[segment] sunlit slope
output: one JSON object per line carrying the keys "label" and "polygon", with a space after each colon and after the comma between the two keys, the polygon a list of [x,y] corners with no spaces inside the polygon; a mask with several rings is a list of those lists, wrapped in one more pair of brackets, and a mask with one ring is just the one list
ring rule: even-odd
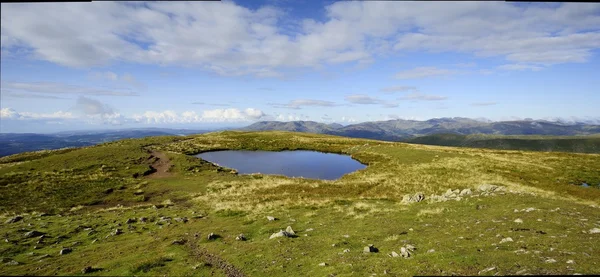
{"label": "sunlit slope", "polygon": [[[579,187],[579,183],[600,184],[600,154],[552,153],[430,146],[291,132],[242,132],[228,131],[185,137],[164,137],[124,140],[85,148],[27,153],[0,158],[0,234],[6,239],[0,246],[0,274],[17,275],[79,274],[90,265],[89,275],[113,275],[316,276],[330,275],[345,276],[380,274],[404,275],[478,275],[600,273],[597,257],[599,235],[593,230],[600,227],[600,189]],[[369,167],[333,181],[325,181],[262,175],[239,175],[191,156],[199,152],[221,149],[270,150],[274,151],[300,149],[349,154]],[[296,231],[296,238],[268,238],[288,225]],[[416,247],[409,258],[387,256],[409,244]],[[367,244],[374,244],[379,253],[362,253]],[[71,248],[71,253],[60,255],[62,248]],[[242,232],[248,241],[235,240]],[[280,220],[268,221],[265,216],[274,216]],[[416,194],[425,198],[413,203]],[[24,217],[10,223],[16,214]]]}

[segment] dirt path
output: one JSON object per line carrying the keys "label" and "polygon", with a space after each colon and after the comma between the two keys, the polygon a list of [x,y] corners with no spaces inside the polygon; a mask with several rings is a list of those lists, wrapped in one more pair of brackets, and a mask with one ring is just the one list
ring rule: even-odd
{"label": "dirt path", "polygon": [[156,151],[151,151],[150,153],[151,155],[149,159],[153,162],[150,166],[153,172],[147,175],[148,178],[162,178],[174,175],[168,171],[173,165],[169,159],[164,153]]}
{"label": "dirt path", "polygon": [[237,268],[230,264],[222,258],[217,255],[213,254],[209,252],[205,249],[200,248],[195,242],[190,241],[189,246],[191,249],[192,255],[199,260],[209,264],[221,270],[226,276],[231,277],[244,277],[245,275]]}

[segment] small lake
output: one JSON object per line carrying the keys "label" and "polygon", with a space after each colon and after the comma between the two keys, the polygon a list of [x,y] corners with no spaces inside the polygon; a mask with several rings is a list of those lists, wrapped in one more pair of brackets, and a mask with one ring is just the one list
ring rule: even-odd
{"label": "small lake", "polygon": [[248,174],[255,173],[284,175],[290,177],[301,177],[313,179],[334,180],[339,178],[348,173],[365,168],[366,166],[346,155],[327,153],[312,151],[261,151],[228,150],[224,151],[205,152],[195,156],[202,159],[216,164],[223,167],[233,168],[240,174]]}

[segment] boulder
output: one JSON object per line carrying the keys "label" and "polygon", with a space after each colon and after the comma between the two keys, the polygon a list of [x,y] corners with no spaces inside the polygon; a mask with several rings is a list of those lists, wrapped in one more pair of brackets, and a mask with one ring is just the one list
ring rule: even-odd
{"label": "boulder", "polygon": [[268,221],[274,221],[278,219],[272,216],[267,216],[266,219],[267,217]]}
{"label": "boulder", "polygon": [[18,215],[16,216],[11,218],[6,221],[5,223],[9,224],[10,223],[14,223],[19,221],[23,219],[23,216]]}
{"label": "boulder", "polygon": [[70,248],[64,248],[60,250],[59,254],[62,255],[68,254],[72,252],[72,249]]}
{"label": "boulder", "polygon": [[[40,231],[32,230],[34,231],[30,231],[24,234],[24,238],[28,238],[41,236],[45,234],[42,232],[38,232]],[[41,237],[40,239],[42,239]]]}
{"label": "boulder", "polygon": [[423,201],[425,198],[424,194],[422,192],[418,192],[413,195],[409,195],[409,194],[403,196],[402,203],[408,204],[409,203],[414,203]]}
{"label": "boulder", "polygon": [[323,262],[318,265],[320,266],[327,266],[328,264],[324,262]]}
{"label": "boulder", "polygon": [[394,258],[399,257],[401,256],[396,252],[394,251],[393,250],[389,256]]}
{"label": "boulder", "polygon": [[472,193],[473,192],[469,189],[462,189],[464,190],[460,191],[459,195],[462,196],[471,195]]}
{"label": "boulder", "polygon": [[400,253],[403,258],[408,258],[412,255],[411,254],[408,249],[404,248],[406,247],[401,247],[400,252],[402,253]]}
{"label": "boulder", "polygon": [[186,217],[181,217],[183,218],[176,217],[178,218],[174,218],[175,221],[184,223],[188,222],[188,218]]}
{"label": "boulder", "polygon": [[245,241],[247,240],[244,234],[242,233],[243,234],[239,234],[238,237],[237,235],[235,239],[239,241]]}
{"label": "boulder", "polygon": [[519,218],[517,219],[515,219],[514,222],[517,223],[523,223],[523,220]]}
{"label": "boulder", "polygon": [[274,233],[268,238],[271,239],[281,237],[293,237],[294,235],[287,232],[283,230],[278,231],[280,232]]}
{"label": "boulder", "polygon": [[296,234],[292,228],[290,227],[292,226],[287,226],[286,230],[285,231],[290,234],[292,235],[296,235]]}
{"label": "boulder", "polygon": [[594,229],[590,229],[589,232],[591,234],[596,234],[600,233],[600,228],[592,228]]}
{"label": "boulder", "polygon": [[378,249],[374,247],[374,245],[373,244],[369,244],[369,245],[364,247],[363,252],[366,253],[374,253],[378,252]]}
{"label": "boulder", "polygon": [[215,233],[210,233],[209,235],[208,233],[207,239],[209,240],[213,240],[219,237],[217,236],[219,235],[213,234]]}
{"label": "boulder", "polygon": [[499,242],[502,243],[513,242],[513,239],[509,237],[503,239]]}

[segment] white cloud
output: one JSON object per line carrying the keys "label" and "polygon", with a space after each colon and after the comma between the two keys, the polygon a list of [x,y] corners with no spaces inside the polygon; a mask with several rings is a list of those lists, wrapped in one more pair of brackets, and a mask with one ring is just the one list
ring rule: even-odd
{"label": "white cloud", "polygon": [[356,104],[382,104],[386,101],[372,97],[362,94],[354,94],[356,95],[345,96],[346,101]]}
{"label": "white cloud", "polygon": [[394,86],[392,87],[388,87],[380,89],[380,91],[387,93],[402,92],[412,91],[416,91],[418,90],[416,87],[412,86]]}
{"label": "white cloud", "polygon": [[22,120],[49,119],[55,120],[56,119],[73,119],[76,117],[70,112],[59,111],[52,113],[40,113],[22,112],[18,112],[11,108],[4,108],[0,110],[0,119],[17,119]]}
{"label": "white cloud", "polygon": [[24,95],[33,93],[36,94],[69,94],[84,95],[107,96],[136,96],[137,93],[127,90],[119,90],[99,89],[53,82],[2,82],[1,92],[8,91],[16,95]]}
{"label": "white cloud", "polygon": [[[323,21],[299,18],[273,7],[249,9],[228,1],[218,2],[163,2],[135,3],[113,2],[32,4],[1,4],[1,40],[3,57],[28,49],[33,57],[63,65],[77,67],[101,66],[115,61],[167,65],[195,65],[218,74],[235,76],[247,74],[265,77],[281,77],[281,68],[298,67],[311,67],[343,62],[354,62],[365,64],[382,55],[415,51],[472,53],[479,57],[500,57],[515,63],[551,64],[588,61],[594,49],[600,48],[600,5],[592,3],[565,3],[557,6],[543,5],[518,5],[500,2],[474,2],[446,3],[377,1],[342,1],[326,6]],[[438,75],[448,73],[432,71]]]}
{"label": "white cloud", "polygon": [[338,106],[338,104],[334,103],[334,102],[321,100],[307,99],[295,99],[297,100],[292,100],[286,104],[272,103],[268,103],[273,107],[278,108],[299,109],[306,106],[315,107],[329,107]]}
{"label": "white cloud", "polygon": [[537,71],[541,70],[545,67],[540,66],[524,64],[506,64],[497,67],[498,69],[507,70],[513,70],[522,71],[526,70]]}
{"label": "white cloud", "polygon": [[437,76],[444,76],[454,74],[457,72],[453,70],[442,69],[435,67],[419,67],[412,69],[403,71],[396,73],[395,77],[398,79],[413,79],[430,77]]}
{"label": "white cloud", "polygon": [[252,108],[248,108],[242,111],[234,108],[222,109],[206,110],[199,114],[194,111],[187,111],[180,113],[174,111],[168,110],[160,112],[154,111],[147,111],[141,114],[136,114],[132,116],[132,119],[137,122],[146,123],[189,123],[212,122],[240,122],[256,120],[266,116],[266,114],[260,110]]}
{"label": "white cloud", "polygon": [[103,80],[107,80],[116,83],[120,83],[129,85],[139,89],[145,89],[145,85],[141,83],[132,75],[128,73],[125,73],[120,75],[114,72],[110,71],[107,71],[103,72],[95,72],[91,74],[91,77],[95,79]]}
{"label": "white cloud", "polygon": [[426,101],[436,101],[445,100],[449,97],[444,96],[424,94],[420,92],[415,92],[399,98],[397,99],[402,100],[406,100],[421,101],[419,100]]}

